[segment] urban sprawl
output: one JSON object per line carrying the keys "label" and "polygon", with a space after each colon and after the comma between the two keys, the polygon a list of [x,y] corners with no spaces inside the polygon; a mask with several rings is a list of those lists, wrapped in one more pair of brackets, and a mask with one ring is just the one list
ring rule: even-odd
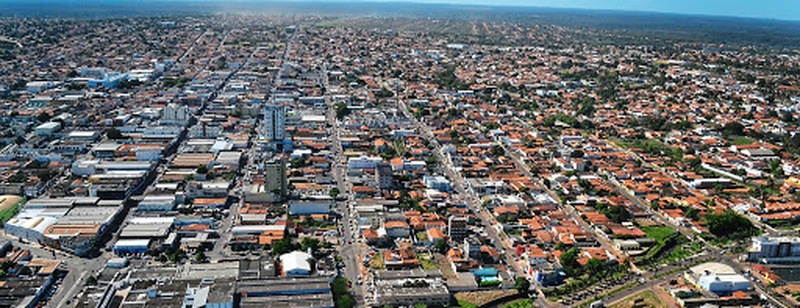
{"label": "urban sprawl", "polygon": [[[731,306],[797,307],[800,303],[800,238],[796,234],[800,211],[800,83],[800,53],[747,46],[640,40],[625,45],[625,33],[547,25],[461,21],[219,14],[210,16],[117,18],[87,20],[0,18],[0,196],[0,307],[708,307]],[[585,36],[607,38],[587,43]]]}

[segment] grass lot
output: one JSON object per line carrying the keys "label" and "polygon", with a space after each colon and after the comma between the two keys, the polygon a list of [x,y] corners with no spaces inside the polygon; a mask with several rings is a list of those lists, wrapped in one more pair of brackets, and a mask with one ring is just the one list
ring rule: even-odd
{"label": "grass lot", "polygon": [[664,226],[657,227],[644,227],[641,229],[645,232],[647,237],[656,241],[656,245],[650,248],[644,256],[638,257],[636,259],[637,264],[660,264],[667,262],[678,261],[691,255],[698,250],[687,241],[686,237],[680,234],[676,235],[674,229]]}
{"label": "grass lot", "polygon": [[636,307],[661,308],[666,308],[669,306],[662,302],[660,298],[652,291],[646,290],[641,292],[634,294],[608,307],[611,308],[632,308]]}
{"label": "grass lot", "polygon": [[647,237],[652,239],[659,243],[663,243],[667,238],[669,236],[675,232],[675,230],[669,227],[663,226],[657,227],[643,227],[642,229],[646,234]]}
{"label": "grass lot", "polygon": [[479,306],[469,302],[462,300],[457,300],[459,307],[466,308],[478,308]]}
{"label": "grass lot", "polygon": [[505,305],[501,306],[501,308],[533,308],[534,306],[533,301],[530,299],[521,299],[523,300],[518,300]]}
{"label": "grass lot", "polygon": [[741,136],[732,136],[729,138],[730,143],[734,145],[745,145],[750,144],[754,142],[754,140],[747,137]]}

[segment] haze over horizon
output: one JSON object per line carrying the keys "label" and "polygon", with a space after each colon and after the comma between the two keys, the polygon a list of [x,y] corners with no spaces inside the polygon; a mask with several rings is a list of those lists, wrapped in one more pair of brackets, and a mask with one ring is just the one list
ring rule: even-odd
{"label": "haze over horizon", "polygon": [[[366,2],[401,2],[428,4],[476,5],[497,6],[514,6],[571,9],[606,10],[633,11],[693,15],[721,16],[800,21],[800,1],[786,0],[771,0],[759,1],[737,0],[704,0],[700,1],[684,0],[659,1],[655,0],[512,0],[499,1],[483,0],[282,0],[276,1],[266,0],[262,1],[252,0],[122,0],[126,2],[196,2],[219,3],[245,3],[262,2],[266,4],[273,2],[313,3],[318,2],[347,2],[351,3]],[[98,4],[116,4],[122,2],[118,0],[67,0],[58,2],[70,2],[77,5]],[[0,3],[24,3],[51,2],[55,0],[0,0]]]}

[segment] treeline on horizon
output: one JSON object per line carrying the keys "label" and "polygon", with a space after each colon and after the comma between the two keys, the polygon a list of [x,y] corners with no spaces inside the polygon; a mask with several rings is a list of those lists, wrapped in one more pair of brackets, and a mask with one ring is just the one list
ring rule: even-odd
{"label": "treeline on horizon", "polygon": [[439,4],[426,4],[395,2],[386,3],[286,2],[243,1],[231,3],[203,0],[169,1],[160,0],[148,1],[137,1],[133,0],[110,3],[106,1],[58,1],[54,0],[36,1],[12,0],[3,4],[5,9],[0,11],[1,17],[87,18],[91,19],[172,15],[188,15],[245,12],[249,13],[309,15],[324,15],[342,17],[396,17],[465,20],[550,25],[620,31],[663,39],[738,46],[765,46],[778,49],[800,49],[800,22],[758,19],[635,12],[545,8],[529,7],[500,7]]}

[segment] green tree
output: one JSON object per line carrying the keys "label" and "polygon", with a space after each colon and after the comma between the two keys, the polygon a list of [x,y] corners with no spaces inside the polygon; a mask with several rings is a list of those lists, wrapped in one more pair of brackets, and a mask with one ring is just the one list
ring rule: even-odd
{"label": "green tree", "polygon": [[329,195],[334,198],[336,198],[340,193],[340,191],[338,187],[334,187],[329,190]]}
{"label": "green tree", "polygon": [[439,240],[441,241],[437,241],[434,247],[434,250],[439,253],[442,254],[446,254],[449,249],[450,249],[449,245],[446,240]]}
{"label": "green tree", "polygon": [[577,277],[580,273],[580,265],[577,261],[577,257],[580,252],[579,248],[572,248],[560,256],[559,261],[566,274],[571,277]]}
{"label": "green tree", "polygon": [[199,250],[195,256],[195,261],[198,262],[205,262],[207,258],[203,250]]}
{"label": "green tree", "polygon": [[280,255],[291,252],[292,251],[296,249],[296,245],[290,240],[292,239],[282,239],[282,240],[274,242],[272,245],[272,254],[275,255]]}
{"label": "green tree", "polygon": [[595,258],[592,258],[587,261],[587,263],[585,267],[588,272],[592,275],[598,274],[602,270],[604,266],[603,261],[600,260]]}
{"label": "green tree", "polygon": [[709,231],[714,235],[718,237],[727,238],[737,240],[748,238],[758,233],[758,229],[749,220],[730,209],[727,209],[719,214],[711,213],[707,214],[705,218]]}
{"label": "green tree", "polygon": [[515,280],[515,284],[514,288],[520,293],[522,294],[526,294],[530,288],[531,284],[529,280],[523,277],[517,277]]}
{"label": "green tree", "polygon": [[343,118],[351,113],[350,109],[347,106],[344,102],[338,102],[334,104],[334,108],[336,115],[337,119],[343,119]]}
{"label": "green tree", "polygon": [[311,254],[316,254],[318,249],[319,249],[320,243],[319,239],[308,237],[301,239],[301,241],[300,246],[303,251],[307,251],[311,250]]}

